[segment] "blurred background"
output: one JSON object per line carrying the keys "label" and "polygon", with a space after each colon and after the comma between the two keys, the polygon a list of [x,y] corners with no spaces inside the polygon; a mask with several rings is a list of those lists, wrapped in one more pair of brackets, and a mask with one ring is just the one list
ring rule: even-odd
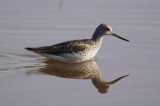
{"label": "blurred background", "polygon": [[[104,105],[115,106],[119,105],[128,106],[128,105],[133,106],[137,105],[144,106],[148,106],[152,105],[156,106],[160,106],[160,91],[159,93],[160,85],[160,45],[160,0],[33,0],[0,0],[0,106],[41,106],[45,105],[50,106],[61,106],[65,105],[76,106],[74,105],[85,106],[93,105],[91,106]],[[97,67],[99,67],[103,78],[106,81],[110,81],[123,75],[130,74],[130,76],[123,79],[111,87],[109,93],[104,94],[100,94],[89,79],[87,80],[67,79],[49,75],[37,74],[28,74],[28,72],[40,70],[40,68],[49,64],[43,60],[47,59],[31,52],[24,50],[25,47],[35,46],[44,46],[51,45],[69,40],[91,38],[92,35],[96,27],[102,23],[110,25],[115,33],[132,41],[129,43],[116,38],[107,36],[103,40],[102,46],[95,58],[96,60]]]}

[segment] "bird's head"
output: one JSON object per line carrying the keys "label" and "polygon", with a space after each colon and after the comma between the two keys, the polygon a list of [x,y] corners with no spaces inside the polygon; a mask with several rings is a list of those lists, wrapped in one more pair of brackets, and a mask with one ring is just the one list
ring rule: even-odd
{"label": "bird's head", "polygon": [[108,25],[104,24],[100,24],[96,29],[96,30],[93,35],[92,39],[96,39],[104,35],[109,35],[114,36],[121,39],[129,42],[130,41],[126,39],[117,35],[118,34],[113,33],[112,28]]}

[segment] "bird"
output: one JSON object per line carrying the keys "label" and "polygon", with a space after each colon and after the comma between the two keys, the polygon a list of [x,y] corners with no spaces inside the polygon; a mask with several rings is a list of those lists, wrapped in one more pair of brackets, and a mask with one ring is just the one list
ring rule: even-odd
{"label": "bird", "polygon": [[67,63],[76,63],[86,61],[92,59],[96,55],[99,50],[101,46],[102,40],[104,36],[109,35],[119,38],[125,41],[129,42],[130,41],[126,39],[122,37],[121,37],[113,32],[111,27],[109,25],[105,24],[100,24],[96,29],[91,38],[90,39],[74,40],[68,41],[53,45],[49,46],[37,47],[28,47],[24,48],[30,51],[34,51],[33,52],[53,60],[59,61]]}

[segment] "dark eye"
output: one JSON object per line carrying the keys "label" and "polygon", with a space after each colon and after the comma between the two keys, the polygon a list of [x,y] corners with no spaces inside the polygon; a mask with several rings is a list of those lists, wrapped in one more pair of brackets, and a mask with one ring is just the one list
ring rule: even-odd
{"label": "dark eye", "polygon": [[109,28],[105,27],[105,30],[111,30]]}

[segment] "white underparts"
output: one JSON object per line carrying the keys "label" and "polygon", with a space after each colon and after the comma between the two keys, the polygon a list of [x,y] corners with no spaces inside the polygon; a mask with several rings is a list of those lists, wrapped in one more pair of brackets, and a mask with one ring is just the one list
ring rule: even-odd
{"label": "white underparts", "polygon": [[87,47],[84,51],[80,51],[75,53],[76,52],[70,53],[62,53],[58,55],[50,54],[46,54],[44,53],[34,52],[38,54],[54,60],[63,61],[63,62],[72,63],[80,62],[92,59],[96,54],[101,46],[102,38],[100,40],[93,45]]}

